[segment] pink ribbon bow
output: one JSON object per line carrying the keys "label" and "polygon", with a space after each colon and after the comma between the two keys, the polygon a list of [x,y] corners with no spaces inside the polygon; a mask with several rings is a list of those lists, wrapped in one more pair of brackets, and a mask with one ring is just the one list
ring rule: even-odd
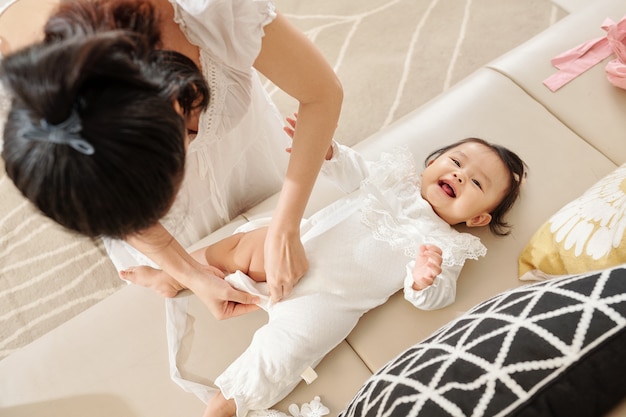
{"label": "pink ribbon bow", "polygon": [[553,58],[551,62],[559,71],[542,81],[552,92],[556,91],[563,86],[614,53],[616,54],[617,58],[609,62],[606,67],[607,78],[615,86],[626,89],[626,47],[624,43],[626,39],[626,15],[617,24],[609,18],[605,19],[601,27],[607,32],[606,36],[599,37],[583,43]]}

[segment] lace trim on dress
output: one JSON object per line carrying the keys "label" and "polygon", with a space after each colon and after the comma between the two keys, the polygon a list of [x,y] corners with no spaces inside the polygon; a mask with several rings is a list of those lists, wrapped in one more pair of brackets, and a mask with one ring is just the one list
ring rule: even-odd
{"label": "lace trim on dress", "polygon": [[376,239],[389,243],[393,249],[403,250],[406,255],[412,258],[417,256],[420,244],[435,244],[443,250],[443,266],[463,265],[466,259],[476,259],[486,254],[486,249],[478,237],[467,233],[458,232],[435,214],[429,203],[422,198],[420,186],[421,183],[412,154],[405,148],[400,148],[391,153],[384,153],[379,161],[372,166],[371,175],[361,183],[361,189],[365,200],[361,215],[362,222],[371,228]]}
{"label": "lace trim on dress", "polygon": [[[187,165],[197,167],[197,174],[208,183],[208,191],[216,213],[224,222],[229,220],[229,209],[223,187],[217,181],[210,155],[214,154],[211,149],[219,139],[216,113],[216,109],[223,108],[225,99],[225,89],[218,87],[225,84],[224,76],[218,69],[213,60],[200,49],[200,59],[203,75],[207,81],[210,93],[209,105],[206,111],[201,113],[199,117],[198,132],[195,139],[190,143],[186,157],[188,160],[195,159],[195,164],[188,163]],[[176,201],[164,218],[162,222],[167,225],[168,230],[174,234],[183,229],[191,215],[189,211],[190,201],[199,196],[190,196],[187,188],[183,185],[177,196]]]}
{"label": "lace trim on dress", "polygon": [[319,396],[315,396],[311,402],[302,404],[302,406],[298,408],[297,404],[291,404],[288,409],[291,416],[288,415],[280,411],[274,409],[258,410],[252,410],[246,415],[249,417],[322,417],[328,415],[330,411],[321,401]]}
{"label": "lace trim on dress", "polygon": [[202,113],[199,127],[198,138],[201,142],[208,141],[218,140],[217,127],[216,109],[220,109],[224,108],[225,99],[225,86],[226,82],[223,73],[218,71],[217,64],[206,54],[204,50],[200,50],[200,55],[201,69],[209,87],[210,97],[209,104],[207,110]]}
{"label": "lace trim on dress", "polygon": [[197,158],[201,178],[208,178],[213,202],[220,217],[227,220],[229,216],[229,211],[226,202],[227,200],[222,189],[223,185],[217,183],[214,170],[213,163],[210,159],[211,151],[209,150],[201,151],[204,149],[212,146],[213,142],[219,141],[220,136],[218,133],[218,119],[216,116],[216,109],[223,109],[225,101],[225,80],[222,72],[219,71],[215,62],[201,50],[200,56],[203,73],[207,81],[211,95],[209,105],[207,109],[200,117],[199,121],[198,134],[195,141],[190,145],[189,157]]}

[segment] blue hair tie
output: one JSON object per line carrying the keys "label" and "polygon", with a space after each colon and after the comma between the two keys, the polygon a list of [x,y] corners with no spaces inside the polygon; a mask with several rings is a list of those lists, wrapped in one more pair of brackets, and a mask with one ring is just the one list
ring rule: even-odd
{"label": "blue hair tie", "polygon": [[63,145],[67,145],[79,152],[86,155],[91,155],[95,152],[94,147],[79,134],[82,129],[80,117],[76,109],[73,109],[68,118],[64,121],[55,125],[49,123],[44,119],[40,120],[39,126],[35,125],[27,132],[22,132],[22,137],[26,139],[42,142],[48,142]]}

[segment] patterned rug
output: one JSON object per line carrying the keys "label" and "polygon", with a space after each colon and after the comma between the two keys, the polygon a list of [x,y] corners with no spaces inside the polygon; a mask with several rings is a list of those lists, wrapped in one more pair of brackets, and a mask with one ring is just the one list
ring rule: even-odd
{"label": "patterned rug", "polygon": [[[549,0],[323,0],[316,1],[276,0],[277,7],[318,45],[338,74],[344,86],[344,105],[336,137],[341,143],[353,145],[441,93],[480,67],[543,30],[568,14]],[[16,191],[0,166],[0,312],[0,359],[63,323],[122,287],[119,280],[100,243],[68,233],[40,216]],[[289,116],[297,107],[292,100],[268,84],[268,88],[283,113]]]}

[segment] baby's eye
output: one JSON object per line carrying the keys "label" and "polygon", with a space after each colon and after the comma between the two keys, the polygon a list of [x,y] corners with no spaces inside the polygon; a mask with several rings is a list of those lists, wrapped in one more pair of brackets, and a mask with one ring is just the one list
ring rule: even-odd
{"label": "baby's eye", "polygon": [[482,188],[481,183],[477,180],[472,180],[472,181],[478,188],[482,190]]}
{"label": "baby's eye", "polygon": [[451,158],[452,162],[459,167],[461,166],[460,162],[457,159]]}

